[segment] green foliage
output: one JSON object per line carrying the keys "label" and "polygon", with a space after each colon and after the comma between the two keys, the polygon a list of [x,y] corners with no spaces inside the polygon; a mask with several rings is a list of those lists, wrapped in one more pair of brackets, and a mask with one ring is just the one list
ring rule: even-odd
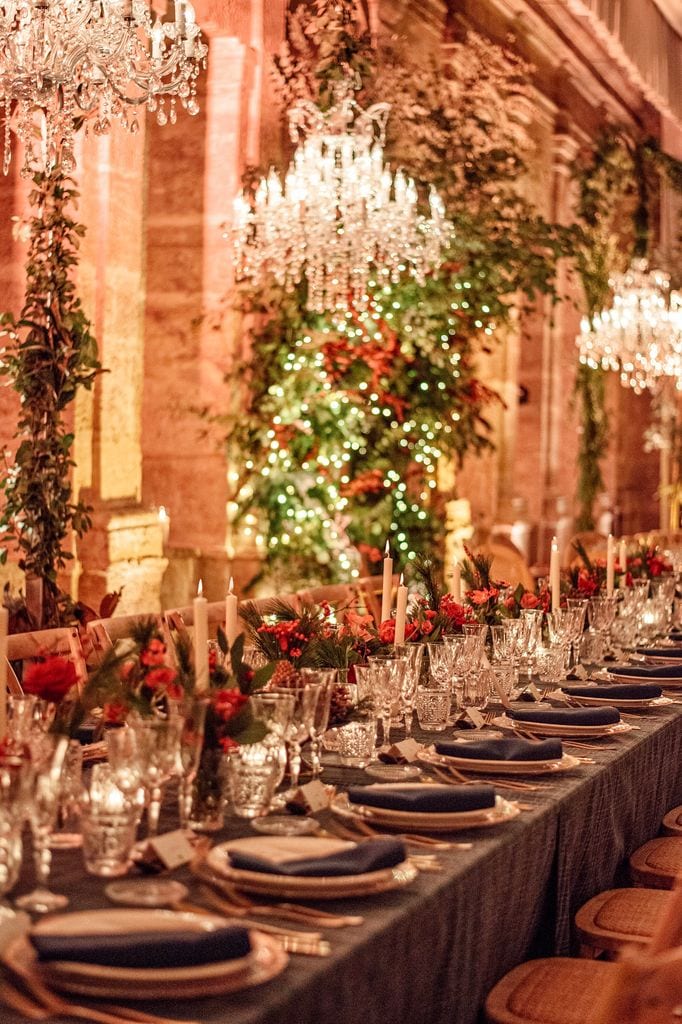
{"label": "green foliage", "polygon": [[19,443],[12,463],[6,466],[0,484],[6,498],[0,522],[3,562],[7,556],[7,544],[20,552],[20,567],[44,582],[44,627],[59,624],[58,572],[73,557],[68,545],[72,532],[81,538],[90,526],[90,508],[73,500],[71,481],[73,434],[68,425],[68,410],[80,388],[91,389],[100,370],[96,344],[73,283],[80,241],[86,231],[69,213],[79,196],[70,180],[57,170],[35,176],[30,201],[33,213],[29,223],[30,235],[25,302],[18,320],[10,313],[1,314],[2,336],[7,338],[0,364],[0,376],[4,376],[22,399],[15,437]]}
{"label": "green foliage", "polygon": [[[387,147],[392,167],[403,166],[425,191],[432,183],[440,192],[455,230],[443,265],[421,285],[409,277],[387,286],[371,285],[372,299],[368,316],[350,308],[344,317],[319,316],[305,310],[305,285],[288,294],[274,285],[244,299],[251,327],[250,358],[238,369],[244,397],[238,418],[223,418],[231,463],[245,467],[232,495],[239,509],[235,526],[263,536],[265,571],[286,589],[304,582],[341,580],[379,563],[386,538],[392,537],[397,568],[406,565],[420,550],[437,561],[444,544],[444,504],[452,495],[439,489],[437,465],[491,448],[490,408],[501,401],[478,377],[477,360],[495,344],[495,334],[511,320],[513,293],[553,295],[555,262],[572,247],[571,231],[546,223],[520,194],[519,181],[532,146],[521,121],[531,98],[529,68],[509,52],[475,34],[449,48],[446,62],[418,68],[406,53],[372,53],[354,18],[354,3],[319,0],[313,5],[296,4],[289,19],[289,43],[275,64],[284,103],[306,98],[326,108],[342,67],[354,74],[360,104],[390,98],[392,106]],[[259,509],[260,523],[245,520]]]}

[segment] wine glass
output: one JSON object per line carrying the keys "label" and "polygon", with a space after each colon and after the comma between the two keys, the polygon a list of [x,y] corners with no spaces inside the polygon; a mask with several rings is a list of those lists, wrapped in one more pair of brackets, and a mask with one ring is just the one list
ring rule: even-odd
{"label": "wine glass", "polygon": [[335,669],[317,669],[302,668],[300,674],[304,687],[315,686],[317,689],[310,699],[312,703],[309,721],[309,733],[311,744],[312,775],[313,779],[319,778],[321,771],[321,760],[320,753],[322,736],[328,727],[332,693],[335,683],[337,674]]}
{"label": "wine glass", "polygon": [[67,905],[68,900],[66,896],[52,892],[48,887],[52,858],[49,842],[55,823],[61,791],[61,775],[68,745],[68,737],[51,735],[52,751],[45,765],[37,765],[28,808],[28,816],[32,832],[36,885],[35,889],[15,901],[18,907],[33,913],[45,913],[60,909]]}
{"label": "wine glass", "polygon": [[147,806],[147,826],[149,839],[157,835],[163,788],[175,771],[178,759],[182,726],[182,716],[175,714],[167,718],[144,719],[133,716],[129,719],[130,726],[137,735],[141,747],[144,772],[141,784],[145,790]]}
{"label": "wine glass", "polygon": [[277,785],[281,784],[286,768],[286,745],[285,738],[292,719],[295,699],[293,694],[284,692],[260,691],[251,695],[251,701],[254,717],[264,722],[269,730],[262,742],[266,745],[276,748],[280,765],[280,771]]}
{"label": "wine glass", "polygon": [[418,684],[421,672],[425,645],[416,643],[396,645],[395,650],[398,656],[405,659],[407,665],[402,675],[401,694],[401,707],[404,719],[405,733],[406,738],[411,735]]}
{"label": "wine glass", "polygon": [[368,657],[368,663],[383,666],[386,671],[384,675],[379,677],[378,694],[381,700],[381,712],[384,735],[384,743],[390,743],[390,729],[401,712],[401,694],[404,676],[407,669],[406,659],[392,655],[372,655]]}
{"label": "wine glass", "polygon": [[323,684],[310,683],[306,685],[301,685],[289,687],[273,688],[273,692],[293,695],[294,703],[291,718],[286,730],[285,739],[287,745],[289,760],[289,766],[292,788],[298,788],[302,763],[301,758],[301,746],[310,735],[311,721],[315,712],[315,705],[319,689]]}
{"label": "wine glass", "polygon": [[183,708],[178,753],[177,771],[180,779],[178,793],[180,826],[188,829],[192,814],[193,785],[200,767],[201,757],[204,741],[206,717],[210,701],[205,697],[186,701]]}
{"label": "wine glass", "polygon": [[34,777],[34,769],[27,746],[9,740],[0,753],[0,923],[16,918],[16,913],[4,898],[16,882],[21,864],[22,854],[21,833],[28,809]]}

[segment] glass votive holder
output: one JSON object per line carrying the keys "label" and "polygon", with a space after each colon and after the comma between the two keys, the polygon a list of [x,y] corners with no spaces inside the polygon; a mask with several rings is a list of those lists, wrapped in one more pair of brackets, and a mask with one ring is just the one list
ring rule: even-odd
{"label": "glass votive holder", "polygon": [[345,724],[337,729],[337,748],[341,762],[344,766],[364,768],[371,762],[376,740],[376,718],[367,716]]}
{"label": "glass votive holder", "polygon": [[116,877],[126,873],[130,864],[131,855],[135,841],[138,818],[138,809],[134,800],[121,791],[116,784],[114,774],[109,764],[99,764],[92,767],[89,789],[85,791],[81,816],[82,849],[85,866],[88,873],[104,877]]}
{"label": "glass votive holder", "polygon": [[227,760],[227,771],[228,789],[233,813],[238,817],[251,818],[259,817],[268,813],[281,771],[279,757],[277,751],[262,743],[255,743],[240,746],[231,751]]}
{"label": "glass votive holder", "polygon": [[601,662],[604,657],[604,640],[601,634],[591,631],[583,633],[580,644],[580,661],[589,664],[595,664]]}
{"label": "glass votive holder", "polygon": [[425,731],[437,732],[442,731],[447,727],[450,715],[451,699],[450,689],[431,687],[420,687],[417,692],[416,703],[416,710],[419,726]]}
{"label": "glass votive holder", "polygon": [[562,644],[554,644],[547,647],[537,647],[535,655],[536,667],[541,684],[557,684],[566,678],[565,668],[567,653],[567,647]]}

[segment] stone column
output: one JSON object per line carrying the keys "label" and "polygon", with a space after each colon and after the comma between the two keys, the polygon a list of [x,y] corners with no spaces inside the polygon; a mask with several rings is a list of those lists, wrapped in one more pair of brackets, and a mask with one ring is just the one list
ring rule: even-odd
{"label": "stone column", "polygon": [[152,612],[160,610],[161,579],[167,563],[163,555],[162,529],[156,511],[141,505],[141,417],[144,339],[143,324],[145,278],[143,261],[145,140],[143,117],[138,134],[132,136],[115,125],[110,135],[79,140],[78,173],[82,197],[78,217],[89,228],[82,250],[78,286],[87,314],[91,318],[105,372],[98,380],[93,394],[80,394],[76,410],[75,490],[93,506],[93,528],[79,545],[75,574],[79,598],[96,609],[104,593],[122,587],[121,612]]}

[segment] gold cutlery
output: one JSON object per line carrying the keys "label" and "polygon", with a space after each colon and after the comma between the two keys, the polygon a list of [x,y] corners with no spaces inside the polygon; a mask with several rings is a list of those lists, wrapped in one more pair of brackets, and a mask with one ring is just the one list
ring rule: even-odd
{"label": "gold cutlery", "polygon": [[219,892],[233,905],[233,915],[240,917],[274,917],[302,924],[307,924],[321,928],[338,928],[361,925],[365,919],[358,915],[337,914],[287,902],[278,902],[270,904],[258,904],[247,898],[231,883],[195,862],[192,869],[200,880]]}
{"label": "gold cutlery", "polygon": [[450,784],[455,783],[466,785],[479,785],[487,782],[497,788],[526,792],[541,791],[547,787],[541,784],[525,782],[520,780],[499,779],[492,773],[478,775],[473,779],[468,778],[455,768],[448,765],[436,766],[431,765],[437,777]]}
{"label": "gold cutlery", "polygon": [[[277,937],[293,940],[309,941],[313,942],[322,940],[324,935],[319,931],[301,931],[290,928],[284,928],[259,921],[251,921],[233,913],[234,905],[214,891],[207,885],[200,885],[201,897],[213,908],[223,914],[228,922],[248,926]],[[191,903],[184,902],[176,905],[176,909],[194,912],[214,913]]]}

